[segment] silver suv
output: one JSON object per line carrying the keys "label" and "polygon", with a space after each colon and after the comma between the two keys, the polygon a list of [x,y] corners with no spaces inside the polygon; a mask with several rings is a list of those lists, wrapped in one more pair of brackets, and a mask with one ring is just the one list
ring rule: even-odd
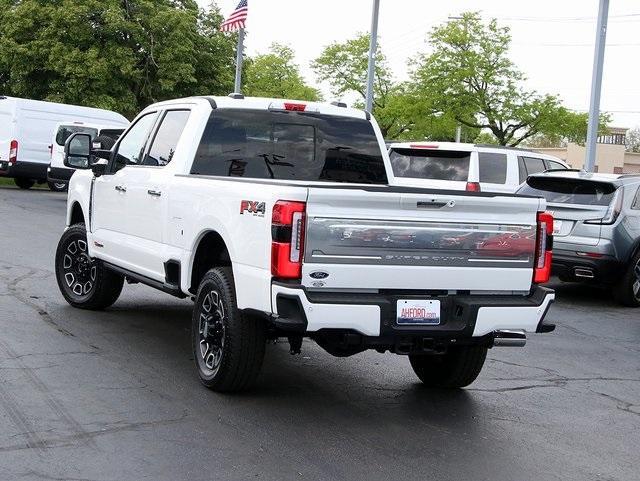
{"label": "silver suv", "polygon": [[530,176],[516,193],[544,197],[547,201],[549,210],[554,214],[553,272],[563,281],[583,281],[596,283],[610,287],[616,299],[626,306],[640,307],[640,174],[620,175],[589,173],[582,171],[548,171]]}

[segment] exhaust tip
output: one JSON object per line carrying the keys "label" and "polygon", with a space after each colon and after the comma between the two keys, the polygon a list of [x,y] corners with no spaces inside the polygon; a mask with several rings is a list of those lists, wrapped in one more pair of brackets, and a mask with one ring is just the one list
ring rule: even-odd
{"label": "exhaust tip", "polygon": [[575,267],[574,272],[575,277],[579,278],[583,278],[592,279],[595,277],[593,270],[589,268],[576,268]]}
{"label": "exhaust tip", "polygon": [[499,330],[494,332],[493,346],[498,347],[524,347],[526,343],[526,336],[524,331]]}

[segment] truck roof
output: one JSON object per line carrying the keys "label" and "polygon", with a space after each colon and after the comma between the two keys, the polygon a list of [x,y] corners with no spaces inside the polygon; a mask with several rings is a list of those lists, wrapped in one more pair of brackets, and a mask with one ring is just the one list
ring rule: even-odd
{"label": "truck roof", "polygon": [[226,109],[281,110],[285,110],[285,105],[289,106],[290,110],[294,110],[346,117],[350,117],[370,120],[371,116],[368,112],[358,109],[346,107],[346,104],[336,102],[332,103],[307,101],[303,100],[254,97],[246,97],[236,94],[232,94],[228,96],[211,96],[193,97],[164,101],[152,105],[155,106],[165,106],[169,105],[189,103],[199,99],[207,101],[214,108]]}
{"label": "truck roof", "polygon": [[485,152],[497,150],[500,151],[515,151],[521,154],[526,153],[534,154],[538,158],[564,162],[563,160],[551,155],[538,152],[534,150],[515,147],[486,144],[479,144],[455,142],[435,141],[426,141],[393,142],[387,142],[388,149],[424,149],[445,150],[465,152],[472,152],[476,151]]}

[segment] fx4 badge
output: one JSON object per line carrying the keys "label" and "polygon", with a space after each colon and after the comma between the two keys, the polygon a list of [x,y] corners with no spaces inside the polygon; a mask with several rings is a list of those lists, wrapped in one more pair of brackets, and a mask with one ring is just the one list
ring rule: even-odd
{"label": "fx4 badge", "polygon": [[251,214],[254,216],[264,217],[266,210],[266,206],[265,202],[252,201],[246,200],[242,200],[240,208],[240,214]]}

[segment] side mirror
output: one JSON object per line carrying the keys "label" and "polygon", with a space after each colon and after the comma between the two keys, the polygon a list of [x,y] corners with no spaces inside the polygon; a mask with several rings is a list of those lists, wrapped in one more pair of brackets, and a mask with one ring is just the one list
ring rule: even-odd
{"label": "side mirror", "polygon": [[105,174],[106,170],[108,166],[108,161],[105,159],[101,159],[101,158],[94,161],[91,166],[92,171],[95,176],[95,177],[99,177]]}
{"label": "side mirror", "polygon": [[84,133],[74,133],[69,137],[65,143],[63,164],[67,167],[78,169],[86,169],[90,168],[91,150],[91,135]]}

